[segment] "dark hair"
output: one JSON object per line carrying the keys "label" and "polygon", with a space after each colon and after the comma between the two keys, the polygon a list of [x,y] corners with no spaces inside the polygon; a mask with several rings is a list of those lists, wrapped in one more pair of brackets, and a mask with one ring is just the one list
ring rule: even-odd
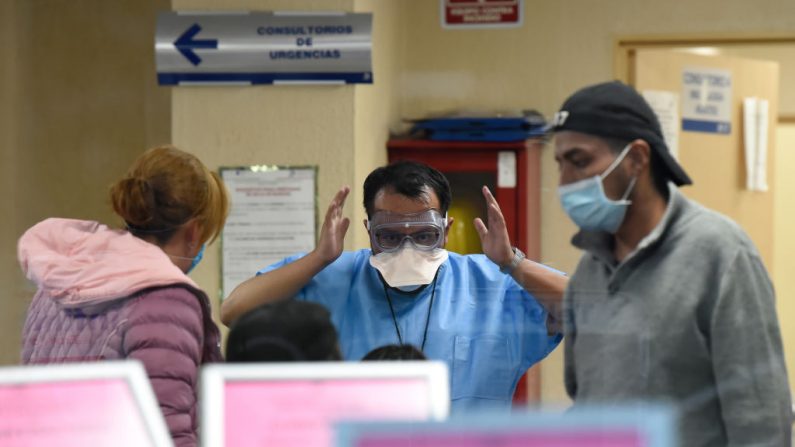
{"label": "dark hair", "polygon": [[362,360],[367,361],[394,360],[425,360],[428,358],[419,349],[412,345],[408,344],[399,345],[395,344],[378,347],[374,349],[364,356]]}
{"label": "dark hair", "polygon": [[263,305],[243,315],[232,324],[227,342],[227,362],[269,362],[342,360],[339,348],[337,333],[331,321],[329,311],[320,304],[295,300],[291,299]]}
{"label": "dark hair", "polygon": [[[669,194],[668,183],[670,181],[668,171],[665,167],[664,163],[657,151],[651,148],[650,153],[650,171],[653,184],[655,188],[661,196],[667,199]],[[608,145],[613,153],[618,154],[630,143],[636,139],[629,140],[601,137],[597,137],[604,140]],[[652,145],[647,142],[650,146]]]}
{"label": "dark hair", "polygon": [[400,160],[372,171],[364,181],[364,196],[363,201],[368,217],[372,217],[375,198],[379,191],[385,188],[412,199],[422,198],[427,192],[426,187],[431,189],[436,195],[439,200],[442,214],[446,213],[449,208],[452,198],[449,182],[443,174],[437,170],[424,164],[407,160]]}

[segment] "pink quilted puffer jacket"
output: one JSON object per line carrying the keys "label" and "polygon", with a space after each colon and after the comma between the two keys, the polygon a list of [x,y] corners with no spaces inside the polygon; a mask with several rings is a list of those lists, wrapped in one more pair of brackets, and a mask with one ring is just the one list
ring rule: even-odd
{"label": "pink quilted puffer jacket", "polygon": [[76,362],[133,358],[143,362],[176,446],[195,446],[197,427],[197,385],[199,368],[202,363],[221,360],[218,329],[212,321],[208,298],[191,279],[172,263],[160,248],[120,230],[113,230],[96,222],[62,219],[47,219],[28,230],[19,240],[18,253],[22,271],[39,287],[28,310],[23,335],[22,362],[26,364]]}

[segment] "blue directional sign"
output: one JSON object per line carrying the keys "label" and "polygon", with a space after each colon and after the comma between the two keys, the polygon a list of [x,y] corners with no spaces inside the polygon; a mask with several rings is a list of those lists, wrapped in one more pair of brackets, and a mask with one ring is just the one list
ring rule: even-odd
{"label": "blue directional sign", "polygon": [[295,12],[193,13],[171,12],[159,14],[155,42],[158,81],[161,85],[222,84],[333,83],[372,83],[371,47],[372,15],[361,13],[332,13],[326,14]]}
{"label": "blue directional sign", "polygon": [[201,58],[192,50],[202,48],[209,48],[216,49],[218,46],[218,40],[198,40],[193,38],[203,29],[198,23],[194,23],[191,27],[182,34],[178,39],[174,41],[174,45],[180,53],[184,55],[194,66],[198,66],[201,62]]}

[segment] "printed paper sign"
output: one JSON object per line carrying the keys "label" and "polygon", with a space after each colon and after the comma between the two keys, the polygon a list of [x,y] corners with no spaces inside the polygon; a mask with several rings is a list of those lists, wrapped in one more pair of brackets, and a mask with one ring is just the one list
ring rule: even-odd
{"label": "printed paper sign", "polygon": [[669,151],[674,158],[678,159],[679,141],[679,98],[677,93],[665,91],[645,90],[641,93],[657,116],[660,123],[664,139]]}
{"label": "printed paper sign", "polygon": [[231,203],[230,213],[222,234],[222,276],[223,298],[227,298],[237,285],[253,276],[261,269],[294,254],[311,251],[315,246],[316,219],[315,214],[315,168],[273,169],[267,167],[238,168],[220,170],[230,195]]}
{"label": "printed paper sign", "polygon": [[732,80],[731,71],[708,68],[691,68],[684,69],[682,81],[683,86],[682,103],[682,131],[729,134],[731,130]]}

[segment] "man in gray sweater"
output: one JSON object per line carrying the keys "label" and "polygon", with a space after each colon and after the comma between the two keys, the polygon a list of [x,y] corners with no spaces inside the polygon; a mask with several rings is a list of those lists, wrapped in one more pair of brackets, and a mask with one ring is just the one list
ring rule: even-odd
{"label": "man in gray sweater", "polygon": [[555,156],[560,168],[559,198],[565,211],[580,229],[571,242],[585,251],[564,295],[565,375],[566,389],[576,404],[613,404],[640,400],[668,402],[678,410],[681,446],[789,446],[792,418],[790,394],[771,282],[754,244],[735,222],[684,197],[676,187],[693,183],[668,151],[656,116],[642,97],[632,88],[618,81],[586,87],[568,98],[554,119]]}

